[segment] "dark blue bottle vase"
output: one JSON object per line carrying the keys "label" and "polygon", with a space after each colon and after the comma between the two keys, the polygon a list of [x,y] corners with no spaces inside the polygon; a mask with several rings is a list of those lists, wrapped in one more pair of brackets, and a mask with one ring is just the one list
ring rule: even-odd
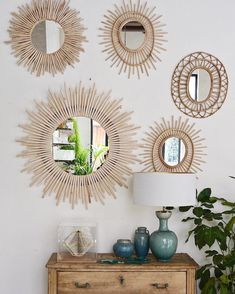
{"label": "dark blue bottle vase", "polygon": [[135,252],[137,257],[142,258],[144,259],[147,255],[149,251],[149,232],[146,227],[138,227],[136,231],[135,230],[134,243]]}
{"label": "dark blue bottle vase", "polygon": [[134,246],[131,241],[132,240],[126,239],[119,239],[113,246],[113,250],[116,256],[119,257],[124,258],[128,258],[133,254],[134,250]]}

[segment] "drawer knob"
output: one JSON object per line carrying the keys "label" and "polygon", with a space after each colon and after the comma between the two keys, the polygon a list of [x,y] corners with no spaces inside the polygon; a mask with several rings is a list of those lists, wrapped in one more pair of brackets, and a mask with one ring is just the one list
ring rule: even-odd
{"label": "drawer knob", "polygon": [[125,280],[123,276],[121,276],[123,275],[119,276],[119,280],[121,285],[123,285]]}
{"label": "drawer knob", "polygon": [[77,282],[75,282],[75,287],[78,288],[87,288],[85,289],[90,288],[91,288],[91,287],[90,283],[84,283],[84,284]]}
{"label": "drawer knob", "polygon": [[169,285],[168,283],[155,283],[151,284],[152,286],[158,289],[166,289],[170,286]]}

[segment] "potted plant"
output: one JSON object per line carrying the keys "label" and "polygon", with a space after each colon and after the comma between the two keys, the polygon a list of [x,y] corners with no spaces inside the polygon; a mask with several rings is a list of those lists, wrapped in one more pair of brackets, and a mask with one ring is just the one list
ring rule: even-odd
{"label": "potted plant", "polygon": [[204,250],[206,256],[210,261],[202,266],[197,270],[196,277],[199,281],[199,286],[202,294],[230,294],[235,293],[235,232],[234,228],[235,220],[235,202],[230,202],[225,199],[211,196],[211,188],[206,188],[197,195],[198,206],[179,207],[181,212],[191,211],[192,215],[182,220],[184,222],[190,222],[194,225],[193,229],[189,231],[187,242],[191,236],[194,236],[195,245],[201,250]]}

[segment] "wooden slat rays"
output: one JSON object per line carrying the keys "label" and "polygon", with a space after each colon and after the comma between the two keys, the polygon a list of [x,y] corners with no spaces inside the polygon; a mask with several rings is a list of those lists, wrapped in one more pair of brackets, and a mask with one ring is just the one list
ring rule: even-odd
{"label": "wooden slat rays", "polygon": [[[20,156],[27,158],[27,162],[23,171],[33,173],[31,185],[44,183],[45,187],[43,196],[55,192],[57,205],[62,201],[68,200],[73,208],[79,201],[87,208],[92,199],[99,201],[103,204],[107,193],[115,198],[115,184],[127,187],[127,178],[131,173],[130,164],[136,162],[136,156],[132,153],[138,143],[132,138],[137,132],[137,127],[130,123],[131,113],[121,111],[121,100],[115,100],[110,97],[110,93],[106,93],[98,94],[95,85],[87,89],[80,85],[73,89],[66,87],[58,93],[49,92],[48,102],[37,102],[35,112],[28,112],[29,123],[20,126],[26,135],[18,141],[25,147]],[[82,116],[91,118],[99,123],[105,130],[109,138],[109,144],[110,148],[108,158],[100,168],[91,174],[84,176],[79,176],[68,173],[62,170],[57,164],[52,157],[52,135],[56,128],[70,117]]]}
{"label": "wooden slat rays", "polygon": [[[84,28],[82,24],[82,19],[78,16],[79,12],[74,9],[70,9],[69,4],[69,0],[33,0],[29,3],[18,7],[18,12],[12,13],[12,17],[8,31],[10,36],[10,41],[5,42],[11,44],[12,52],[17,59],[17,64],[25,66],[32,73],[34,73],[38,76],[45,74],[47,72],[53,75],[57,74],[59,72],[63,73],[68,65],[73,66],[75,62],[78,62],[80,54],[83,51],[82,44],[87,39],[83,36]],[[63,29],[65,38],[62,47],[54,53],[48,54],[41,52],[34,47],[31,38],[32,31],[35,25],[42,20],[50,20],[59,23]]]}
{"label": "wooden slat rays", "polygon": [[[162,50],[164,52],[163,43],[167,41],[164,38],[166,33],[162,29],[165,25],[160,22],[161,15],[157,15],[155,12],[155,7],[151,8],[148,7],[147,2],[143,2],[140,0],[135,0],[123,1],[123,3],[119,8],[116,4],[114,11],[108,10],[108,14],[104,16],[104,21],[102,21],[102,28],[99,29],[102,31],[101,37],[103,38],[103,42],[101,42],[105,49],[103,51],[109,56],[105,59],[111,61],[111,67],[116,66],[119,70],[120,75],[122,72],[127,73],[129,79],[133,75],[137,75],[139,79],[141,74],[145,74],[149,75],[149,70],[152,68],[156,69],[155,63],[161,60],[159,56]],[[142,46],[134,50],[130,49],[124,45],[121,40],[120,31],[124,25],[132,21],[142,24],[145,30],[145,40],[142,45]]]}
{"label": "wooden slat rays", "polygon": [[[171,91],[173,100],[178,109],[187,115],[196,118],[205,118],[210,116],[220,109],[226,99],[228,87],[228,79],[226,71],[223,65],[217,58],[210,54],[203,52],[196,52],[188,55],[180,61],[175,70],[172,77]],[[209,94],[207,98],[201,101],[197,101],[193,100],[190,96],[189,85],[189,79],[192,73],[196,69],[203,69],[207,71],[210,76],[211,81],[211,85]]]}
{"label": "wooden slat rays", "polygon": [[[163,117],[161,123],[155,122],[155,126],[151,127],[149,132],[146,132],[147,137],[143,140],[146,142],[143,146],[144,151],[142,155],[144,159],[143,163],[145,167],[143,171],[151,172],[155,171],[168,172],[195,172],[199,169],[201,171],[200,165],[205,162],[201,159],[204,155],[204,149],[206,148],[203,144],[204,138],[200,138],[199,134],[201,130],[194,130],[194,123],[190,125],[188,122],[188,119],[182,122],[181,118],[175,120],[172,115],[171,121],[166,121]],[[176,137],[182,140],[185,146],[185,156],[179,164],[175,166],[170,166],[166,164],[163,158],[162,152],[162,148],[165,141],[171,137]]]}

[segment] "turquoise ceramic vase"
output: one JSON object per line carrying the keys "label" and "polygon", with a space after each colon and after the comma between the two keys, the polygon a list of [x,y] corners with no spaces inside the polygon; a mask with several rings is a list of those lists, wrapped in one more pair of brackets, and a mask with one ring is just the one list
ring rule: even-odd
{"label": "turquoise ceramic vase", "polygon": [[149,249],[149,232],[146,227],[138,227],[135,232],[134,241],[134,245],[136,256],[142,259],[143,259],[147,256]]}
{"label": "turquoise ceramic vase", "polygon": [[159,230],[152,233],[150,237],[150,248],[154,256],[160,261],[166,262],[170,260],[171,258],[175,253],[177,248],[178,240],[176,234],[168,229],[168,220],[171,216],[171,212],[169,211],[157,211],[156,214],[159,220]]}

